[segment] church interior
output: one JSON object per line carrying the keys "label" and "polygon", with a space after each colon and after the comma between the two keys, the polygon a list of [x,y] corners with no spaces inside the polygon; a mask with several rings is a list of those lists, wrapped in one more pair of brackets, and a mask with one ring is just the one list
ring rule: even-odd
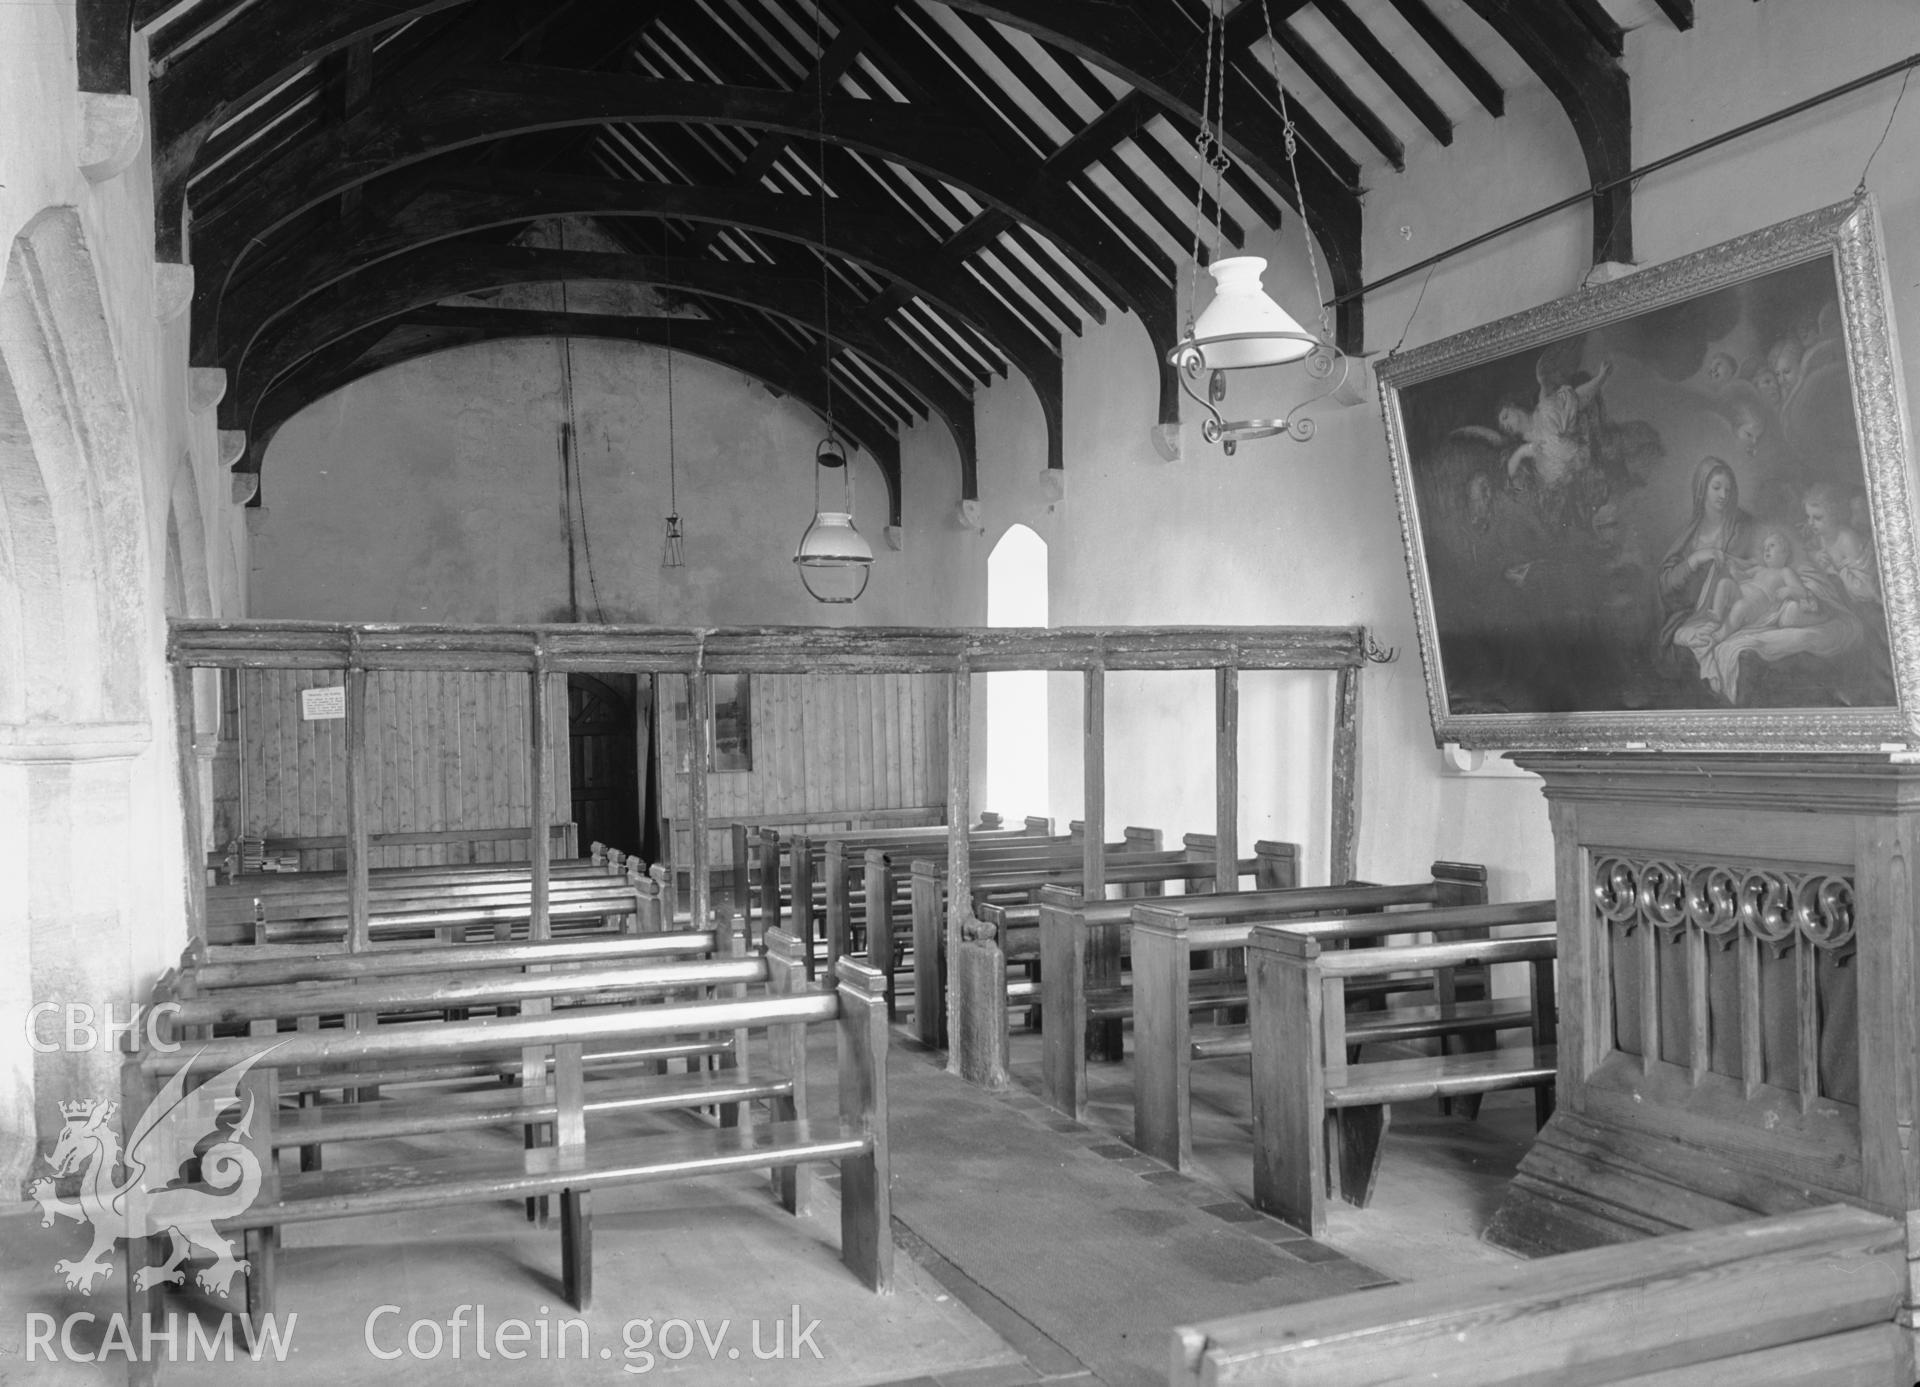
{"label": "church interior", "polygon": [[1920,316],[1920,9],[1900,0],[34,0],[0,6],[0,1234],[0,1382],[573,1381],[657,1373],[695,1384],[1920,1384],[1920,528],[1900,328]]}

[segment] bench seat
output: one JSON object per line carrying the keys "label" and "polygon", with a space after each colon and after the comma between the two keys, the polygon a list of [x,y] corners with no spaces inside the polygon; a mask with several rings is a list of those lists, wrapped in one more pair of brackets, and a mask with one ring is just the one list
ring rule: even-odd
{"label": "bench seat", "polygon": [[556,1193],[859,1156],[872,1151],[873,1139],[855,1126],[835,1120],[806,1120],[739,1127],[678,1131],[658,1136],[595,1141],[575,1155],[556,1147],[498,1150],[281,1176],[278,1197],[263,1197],[225,1223],[237,1228],[260,1228],[329,1218],[392,1213],[447,1204],[528,1198]]}
{"label": "bench seat", "polygon": [[[282,1112],[274,1128],[273,1145],[281,1148],[416,1135],[438,1132],[555,1121],[559,1108],[557,1093],[549,1084],[513,1087],[497,1083],[468,1091],[306,1107]],[[780,1076],[743,1080],[728,1073],[696,1073],[622,1080],[587,1078],[582,1108],[589,1116],[731,1104],[791,1096],[792,1081]]]}
{"label": "bench seat", "polygon": [[[1462,1034],[1478,1034],[1494,1029],[1528,1028],[1534,1019],[1528,1006],[1510,999],[1394,1008],[1390,1011],[1350,1014],[1346,1034],[1350,1045],[1392,1043]],[[1189,1050],[1195,1060],[1249,1056],[1252,1052],[1252,1033],[1242,1026],[1195,1031]],[[1379,1070],[1393,1061],[1349,1065],[1352,1070]],[[1417,1093],[1408,1098],[1436,1096],[1432,1093]],[[1450,1058],[1486,1058],[1485,1054]],[[1451,1091],[1439,1096],[1458,1096]]]}
{"label": "bench seat", "polygon": [[[1261,924],[1252,931],[1250,955],[1255,1204],[1318,1237],[1325,1232],[1330,1197],[1366,1206],[1376,1181],[1393,1104],[1431,1098],[1473,1100],[1489,1092],[1533,1088],[1538,1124],[1550,1115],[1557,1070],[1553,967],[1557,946],[1553,934],[1360,949],[1335,949],[1344,931],[1367,928],[1362,921]],[[1425,971],[1504,963],[1525,964],[1531,986],[1525,1017],[1499,1026],[1450,1021],[1477,1042],[1462,1053],[1351,1062],[1353,1047],[1369,1042],[1368,1025],[1392,1025],[1392,1013],[1352,1012],[1346,1006],[1346,990],[1355,981],[1414,969]],[[1531,1030],[1529,1045],[1497,1049],[1492,1030],[1522,1025]]]}
{"label": "bench seat", "polygon": [[[324,1091],[332,1088],[448,1082],[469,1079],[498,1083],[502,1067],[499,1062],[394,1063],[381,1066],[303,1066],[288,1070],[289,1087],[304,1091]],[[735,1038],[730,1034],[698,1039],[588,1050],[583,1058],[594,1075],[625,1066],[651,1065],[664,1060],[693,1058],[732,1053]]]}
{"label": "bench seat", "polygon": [[[1327,1070],[1325,1101],[1329,1109],[1371,1106],[1439,1097],[1453,1097],[1553,1084],[1557,1073],[1556,1047],[1548,1045],[1357,1063]],[[1349,1039],[1366,1038],[1349,1030]]]}

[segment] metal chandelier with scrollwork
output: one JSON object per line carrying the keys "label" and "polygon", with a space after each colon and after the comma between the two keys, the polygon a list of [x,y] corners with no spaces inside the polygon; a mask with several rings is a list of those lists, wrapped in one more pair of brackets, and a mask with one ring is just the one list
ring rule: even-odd
{"label": "metal chandelier with scrollwork", "polygon": [[[1226,30],[1219,0],[1209,0],[1203,108],[1194,142],[1201,169],[1197,182],[1203,186],[1211,173],[1215,214],[1213,244],[1206,261],[1216,289],[1205,311],[1189,319],[1183,336],[1166,358],[1176,369],[1183,391],[1206,411],[1202,436],[1231,456],[1241,441],[1282,435],[1303,442],[1313,438],[1314,422],[1303,413],[1308,406],[1335,393],[1346,380],[1349,359],[1333,342],[1332,324],[1321,289],[1317,256],[1304,214],[1300,219],[1321,317],[1321,333],[1310,333],[1263,290],[1259,276],[1267,262],[1259,256],[1220,257],[1224,176],[1231,163],[1225,144]],[[1228,419],[1223,412],[1227,371],[1283,366],[1299,364],[1307,379],[1325,386],[1275,418]],[[1305,194],[1296,170],[1297,134],[1275,61],[1271,71],[1284,131],[1285,155],[1303,214]],[[1197,302],[1205,197],[1196,195],[1190,301]],[[1275,37],[1267,0],[1260,0],[1271,62]]]}

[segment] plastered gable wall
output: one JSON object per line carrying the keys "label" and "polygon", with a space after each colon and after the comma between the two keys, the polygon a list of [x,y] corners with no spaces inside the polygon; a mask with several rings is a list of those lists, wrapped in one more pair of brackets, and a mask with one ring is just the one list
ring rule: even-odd
{"label": "plastered gable wall", "polygon": [[[478,344],[426,357],[362,380],[310,406],[281,429],[268,451],[262,479],[266,513],[256,530],[253,615],[318,619],[495,622],[570,620],[559,430],[567,414],[559,339],[540,338]],[[886,542],[886,489],[880,470],[864,452],[853,455],[856,523],[877,552],[868,591],[852,606],[818,605],[803,591],[791,558],[814,507],[813,450],[825,431],[813,411],[725,367],[680,353],[674,354],[674,450],[686,537],[683,570],[662,569],[663,521],[669,506],[665,351],[582,338],[572,344],[573,408],[586,513],[584,542],[575,523],[576,580],[582,619],[665,624],[940,624],[964,619],[966,585],[952,579],[969,557],[964,535],[950,522],[958,501],[958,469],[952,440],[936,420],[903,433],[904,548],[895,553]],[[838,481],[822,474],[822,504],[839,510]],[[590,547],[598,604],[586,572]]]}
{"label": "plastered gable wall", "polygon": [[[98,1046],[35,1053],[28,1043],[27,1010],[37,1003],[85,1006],[120,1017],[184,943],[189,889],[170,682],[164,662],[169,525],[195,553],[178,553],[179,599],[202,611],[236,612],[243,604],[239,515],[224,503],[211,413],[189,408],[184,318],[167,318],[153,260],[144,93],[106,103],[76,91],[72,4],[0,6],[0,360],[10,412],[0,516],[8,533],[0,568],[11,618],[0,718],[0,1190],[16,1191],[60,1123],[58,1102],[111,1096],[118,1090],[116,1057]],[[58,1024],[42,1022],[40,1036],[60,1041]]]}
{"label": "plastered gable wall", "polygon": [[[983,503],[990,529],[1024,521],[1050,543],[1057,624],[1158,621],[1365,624],[1400,659],[1365,671],[1362,699],[1359,872],[1375,879],[1408,879],[1439,857],[1488,863],[1496,896],[1551,895],[1554,886],[1547,812],[1532,777],[1462,777],[1446,771],[1434,746],[1379,404],[1314,407],[1319,434],[1311,443],[1250,442],[1231,460],[1204,443],[1189,411],[1180,463],[1161,464],[1149,445],[1155,397],[1150,346],[1135,321],[1121,315],[1066,344],[1067,499],[1052,505],[1037,484],[1042,459],[1029,392],[1017,383],[996,386],[982,402]],[[1818,6],[1703,0],[1690,34],[1663,25],[1628,36],[1637,164],[1871,71],[1920,44],[1920,8],[1890,1]],[[1365,276],[1371,280],[1584,188],[1588,182],[1574,135],[1556,102],[1537,84],[1509,91],[1507,116],[1463,119],[1451,147],[1410,146],[1407,172],[1367,171]],[[1897,78],[1645,180],[1635,198],[1636,253],[1653,264],[1847,197],[1895,102]],[[1591,269],[1590,214],[1583,203],[1367,297],[1367,350],[1432,341],[1572,293]],[[1108,680],[1107,821],[1179,831],[1212,826],[1211,681],[1192,675]],[[1325,870],[1325,695],[1262,676],[1242,689],[1240,837],[1276,836],[1306,843],[1308,879]],[[1903,104],[1869,181],[1880,201],[1897,325],[1915,333],[1920,254],[1914,214],[1920,174],[1909,154],[1920,128],[1920,93]],[[1057,675],[1052,692],[1052,813],[1066,818],[1081,810],[1080,680]],[[1290,219],[1270,253],[1269,291],[1305,322],[1315,310],[1297,225]],[[1229,386],[1235,417],[1270,411],[1244,376]]]}

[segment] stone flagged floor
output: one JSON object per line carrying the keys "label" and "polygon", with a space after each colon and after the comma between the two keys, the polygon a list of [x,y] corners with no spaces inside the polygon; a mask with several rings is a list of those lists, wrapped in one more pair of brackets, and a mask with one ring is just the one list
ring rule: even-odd
{"label": "stone flagged floor", "polygon": [[[381,1303],[403,1307],[379,1325],[396,1347],[414,1318],[446,1320],[458,1304],[486,1304],[494,1317],[557,1321],[572,1314],[557,1297],[558,1230],[534,1228],[510,1205],[423,1212],[398,1220],[404,1238],[369,1220],[301,1226],[288,1234],[282,1307],[303,1312],[297,1354],[285,1365],[174,1363],[172,1382],[396,1383],[625,1381],[641,1374],[622,1333],[635,1318],[729,1321],[738,1329],[799,1304],[822,1323],[820,1360],[753,1362],[750,1351],[652,1360],[647,1371],[693,1387],[880,1387],[1015,1387],[1036,1382],[1154,1387],[1163,1382],[1170,1334],[1178,1324],[1442,1273],[1455,1265],[1509,1259],[1476,1238],[1531,1134],[1530,1100],[1469,1123],[1414,1105],[1396,1117],[1374,1208],[1336,1207],[1328,1237],[1319,1241],[1253,1208],[1245,1062],[1224,1061],[1195,1067],[1196,1169],[1178,1173],[1131,1147],[1131,1068],[1097,1064],[1089,1122],[1064,1119],[1038,1097],[1038,1036],[1016,1031],[1012,1087],[990,1095],[944,1072],[944,1058],[896,1029],[890,1060],[898,1291],[886,1299],[870,1296],[838,1261],[837,1177],[826,1175],[815,1212],[797,1223],[772,1204],[764,1179],[742,1176],[643,1187],[596,1198],[597,1304],[587,1315],[595,1361],[454,1362],[446,1354],[380,1359],[365,1344],[366,1314]],[[88,1299],[64,1289],[51,1266],[85,1239],[72,1222],[42,1230],[33,1208],[0,1215],[0,1383],[121,1382],[120,1363],[26,1362],[26,1314],[99,1316],[74,1334],[83,1352],[100,1346],[100,1324],[122,1301],[117,1282]],[[810,1093],[817,1113],[833,1110],[832,1037],[814,1054]]]}

